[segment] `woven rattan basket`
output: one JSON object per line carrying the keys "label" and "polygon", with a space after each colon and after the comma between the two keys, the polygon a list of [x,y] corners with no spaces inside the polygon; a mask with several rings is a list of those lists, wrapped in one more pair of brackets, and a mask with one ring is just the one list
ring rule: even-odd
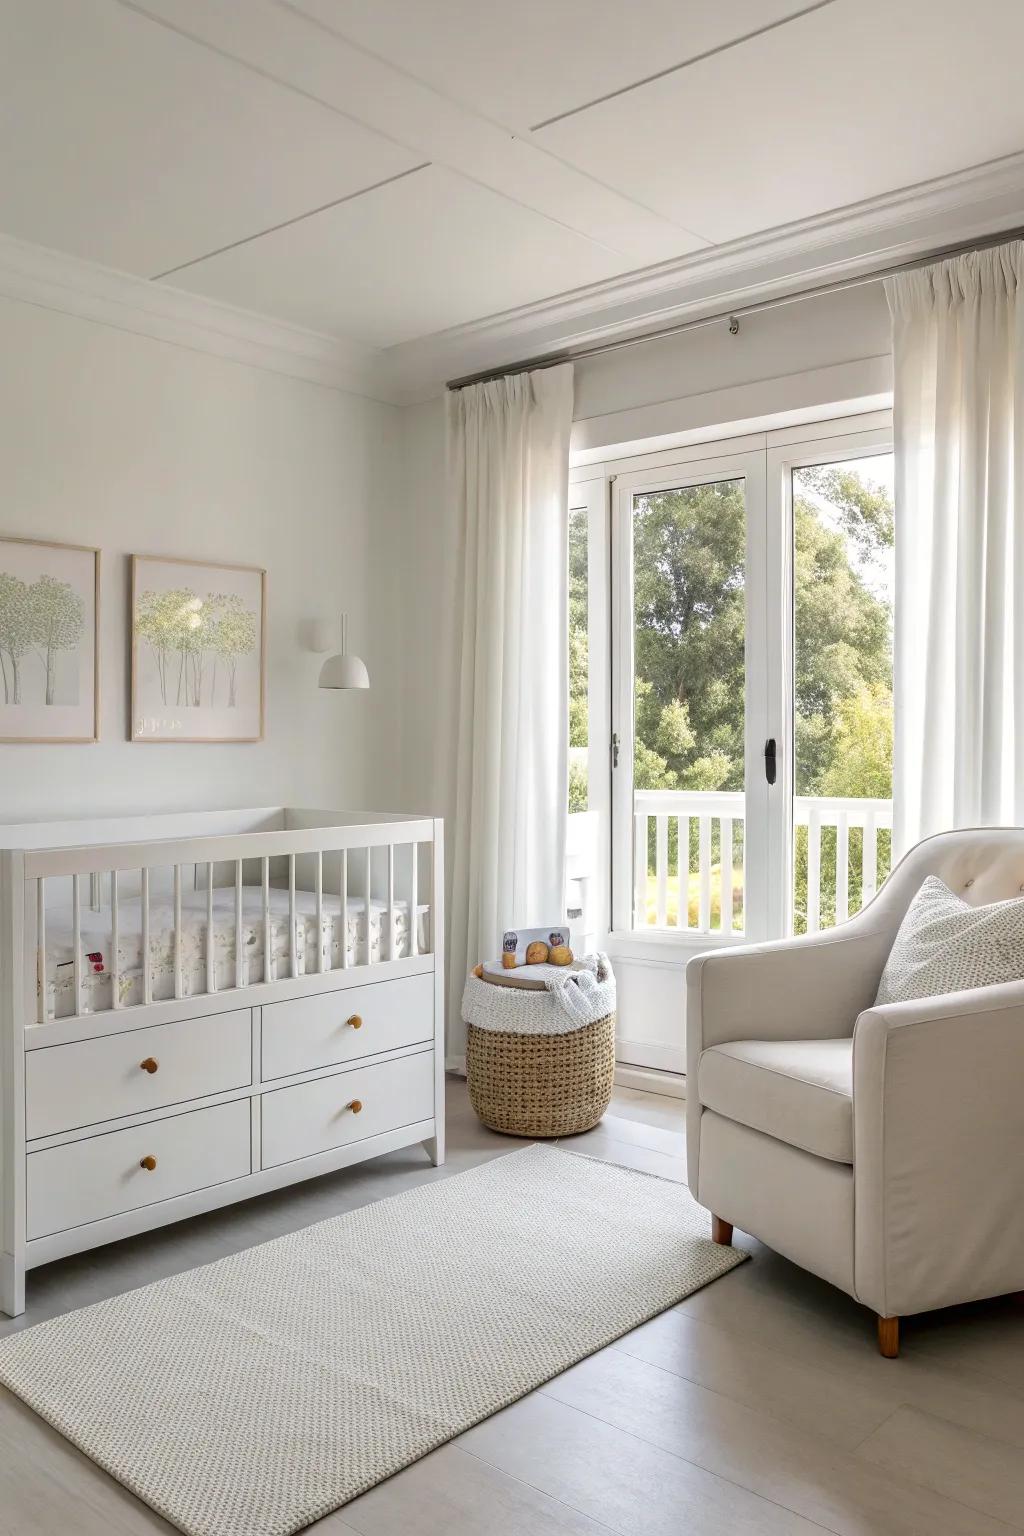
{"label": "woven rattan basket", "polygon": [[[467,1075],[471,1102],[481,1121],[493,1130],[512,1135],[541,1138],[565,1136],[589,1130],[601,1119],[611,1100],[614,1069],[615,1013],[565,1033],[525,1033],[481,1028],[467,1023]],[[537,994],[521,993],[526,1007]]]}

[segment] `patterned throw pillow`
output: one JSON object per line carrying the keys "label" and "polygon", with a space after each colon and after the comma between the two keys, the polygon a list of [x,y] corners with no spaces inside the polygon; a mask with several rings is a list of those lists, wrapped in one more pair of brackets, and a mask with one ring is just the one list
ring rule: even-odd
{"label": "patterned throw pillow", "polygon": [[881,978],[876,1003],[899,1002],[1001,983],[1024,978],[1024,896],[981,906],[971,906],[950,890],[938,876],[926,877],[905,914]]}

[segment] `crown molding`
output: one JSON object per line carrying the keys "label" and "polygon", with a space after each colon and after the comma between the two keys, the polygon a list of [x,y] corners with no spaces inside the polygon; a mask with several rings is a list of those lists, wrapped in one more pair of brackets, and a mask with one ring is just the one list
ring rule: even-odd
{"label": "crown molding", "polygon": [[632,335],[652,328],[855,277],[945,246],[1024,225],[1024,156],[1022,152],[843,208],[721,245],[390,349],[380,359],[391,397],[409,404],[436,394],[448,379]]}
{"label": "crown molding", "polygon": [[169,285],[130,275],[66,254],[0,235],[0,297],[36,305],[166,343],[388,403],[399,403],[380,372],[381,351],[351,341],[310,332],[283,322],[190,294]]}
{"label": "crown molding", "polygon": [[1022,152],[897,192],[660,264],[389,349],[374,349],[350,340],[320,334],[0,234],[0,295],[161,341],[390,404],[405,405],[438,395],[448,379],[642,333],[647,330],[859,276],[949,245],[1024,225],[1024,156]]}

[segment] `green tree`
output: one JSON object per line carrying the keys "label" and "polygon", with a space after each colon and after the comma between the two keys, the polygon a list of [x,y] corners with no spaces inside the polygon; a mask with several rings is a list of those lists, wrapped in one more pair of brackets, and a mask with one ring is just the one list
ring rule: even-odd
{"label": "green tree", "polygon": [[69,584],[44,574],[30,587],[31,636],[45,668],[45,704],[52,705],[54,700],[57,653],[75,649],[81,637],[84,620],[84,603]]}
{"label": "green tree", "polygon": [[31,648],[33,624],[31,590],[28,584],[9,572],[0,571],[0,670],[2,670],[5,702],[11,704],[21,704],[21,659]]}
{"label": "green tree", "polygon": [[217,656],[225,661],[228,669],[228,707],[237,707],[237,666],[241,657],[255,650],[258,639],[257,616],[237,594],[216,594],[210,601],[214,614],[209,633],[209,645]]}
{"label": "green tree", "polygon": [[[588,521],[586,508],[570,509],[568,525],[569,713],[569,745],[571,750],[587,749],[589,744],[589,644]],[[571,758],[569,765],[569,814],[587,810],[589,802],[588,774],[584,763]]]}
{"label": "green tree", "polygon": [[[738,480],[639,495],[634,499],[635,719],[634,783],[637,789],[742,790],[744,782],[745,604],[746,515],[742,484]],[[893,507],[886,489],[840,465],[800,469],[794,477],[794,583],[796,595],[794,653],[797,794],[887,798],[891,792],[891,611],[885,595],[884,564],[893,543]],[[829,921],[835,873],[835,834],[822,838],[822,921]],[[571,644],[570,698],[581,701],[580,721],[585,725],[585,646]],[[806,830],[797,837],[797,927],[806,922]],[[860,832],[851,833],[850,911],[860,904]],[[879,838],[879,879],[888,869],[888,834]],[[670,865],[676,859],[674,818],[670,823]],[[570,623],[573,618],[572,543],[570,538]],[[654,830],[652,824],[649,857],[653,868]]]}
{"label": "green tree", "polygon": [[162,702],[168,705],[170,686],[169,672],[175,656],[179,657],[177,702],[181,703],[185,657],[189,643],[186,632],[189,627],[189,615],[195,611],[191,606],[197,599],[191,589],[182,588],[163,591],[144,590],[136,606],[135,625],[136,636],[150,646],[156,666]]}
{"label": "green tree", "polygon": [[634,503],[635,786],[641,788],[741,789],[743,784],[744,580],[746,521],[741,482],[724,482],[638,496]]}

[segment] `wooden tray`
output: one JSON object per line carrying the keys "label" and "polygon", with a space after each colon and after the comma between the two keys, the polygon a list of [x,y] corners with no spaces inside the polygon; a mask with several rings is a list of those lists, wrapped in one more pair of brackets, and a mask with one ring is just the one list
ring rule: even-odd
{"label": "wooden tray", "polygon": [[544,991],[547,979],[554,977],[564,978],[568,974],[578,973],[583,967],[575,960],[568,966],[558,966],[547,963],[536,965],[524,965],[507,971],[502,965],[501,960],[484,962],[482,979],[489,983],[524,990]]}

